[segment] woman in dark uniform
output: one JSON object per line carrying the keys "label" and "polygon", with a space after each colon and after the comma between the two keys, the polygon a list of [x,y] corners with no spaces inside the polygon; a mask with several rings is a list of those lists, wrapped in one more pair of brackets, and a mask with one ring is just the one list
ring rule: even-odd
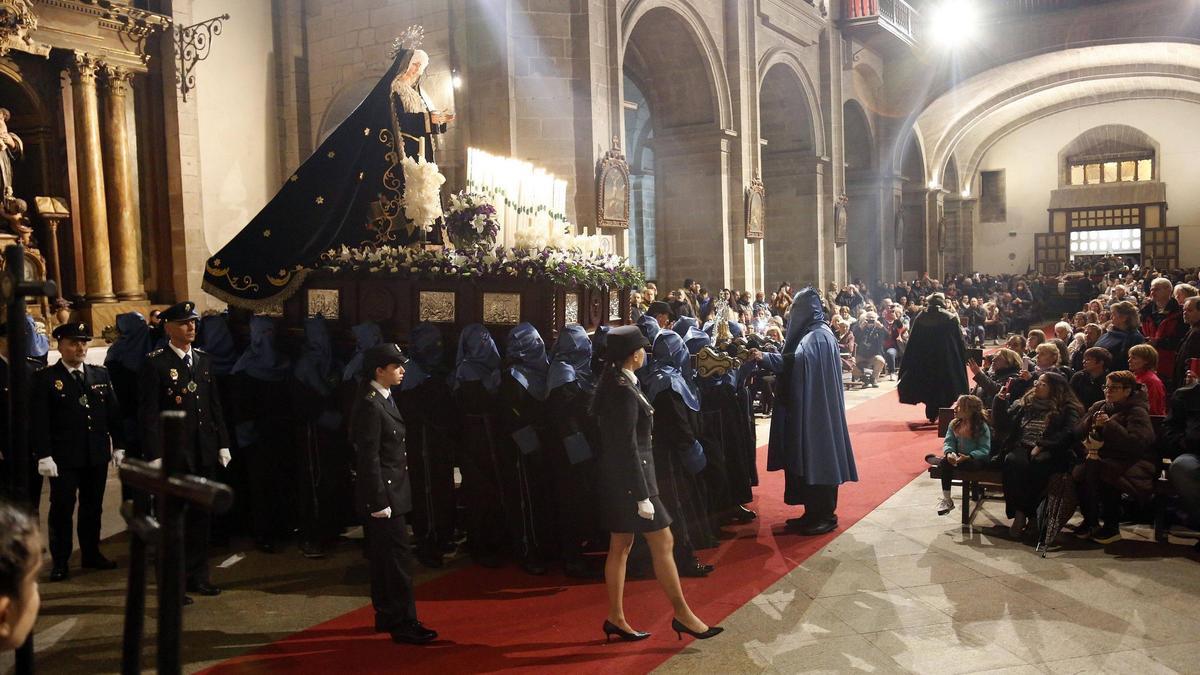
{"label": "woman in dark uniform", "polygon": [[650,438],[653,409],[637,387],[635,373],[645,362],[645,348],[650,345],[636,326],[622,326],[609,332],[605,357],[608,363],[599,382],[593,408],[600,430],[600,450],[598,463],[601,524],[610,531],[610,546],[605,568],[605,575],[609,604],[608,617],[602,626],[606,636],[631,641],[645,639],[650,634],[636,631],[626,621],[623,608],[623,595],[626,564],[636,533],[643,533],[650,547],[656,576],[674,608],[672,627],[680,637],[685,632],[702,640],[717,635],[723,628],[704,624],[691,610],[684,599],[673,555],[673,541],[669,528],[671,519],[658,496]]}

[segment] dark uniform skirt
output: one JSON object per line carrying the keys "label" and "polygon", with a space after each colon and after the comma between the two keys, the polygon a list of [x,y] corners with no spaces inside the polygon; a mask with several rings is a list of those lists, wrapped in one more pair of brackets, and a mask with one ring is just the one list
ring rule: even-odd
{"label": "dark uniform skirt", "polygon": [[654,508],[654,519],[647,519],[638,515],[637,501],[630,501],[627,506],[619,507],[607,500],[602,503],[601,517],[601,525],[606,531],[621,533],[641,533],[657,531],[670,526],[672,519],[660,498],[656,495],[649,498]]}

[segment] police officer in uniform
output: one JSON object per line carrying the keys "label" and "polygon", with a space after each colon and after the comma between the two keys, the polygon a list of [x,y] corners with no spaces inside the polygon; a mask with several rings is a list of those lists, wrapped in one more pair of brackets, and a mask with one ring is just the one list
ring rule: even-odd
{"label": "police officer in uniform", "polygon": [[50,581],[60,581],[68,578],[68,563],[73,547],[72,521],[78,494],[79,508],[78,533],[84,568],[114,569],[116,564],[102,555],[99,548],[103,498],[110,459],[119,464],[124,454],[123,432],[118,401],[106,368],[83,363],[92,335],[84,323],[69,323],[57,327],[52,333],[62,357],[60,362],[34,373],[30,406],[32,442],[38,461],[38,474],[50,479],[49,540],[53,563]]}
{"label": "police officer in uniform", "polygon": [[394,643],[427,644],[437,638],[437,633],[421,624],[417,619],[411,578],[404,565],[410,550],[405,515],[412,510],[412,492],[407,469],[404,423],[392,394],[392,388],[402,384],[407,359],[395,344],[383,343],[367,349],[363,355],[364,385],[355,401],[351,419],[350,433],[357,460],[356,503],[364,518],[364,527],[367,543],[376,631],[390,633]]}
{"label": "police officer in uniform", "polygon": [[[141,369],[139,387],[139,415],[143,432],[143,451],[146,459],[159,464],[163,456],[160,413],[169,410],[184,411],[191,440],[189,452],[179,460],[178,470],[206,478],[212,478],[218,465],[227,466],[231,458],[228,434],[208,355],[193,346],[198,318],[193,302],[177,303],[161,313],[160,319],[168,340],[167,347],[152,352]],[[199,509],[187,509],[185,547],[187,591],[207,596],[217,596],[221,590],[210,583],[207,558],[210,524],[208,513]]]}

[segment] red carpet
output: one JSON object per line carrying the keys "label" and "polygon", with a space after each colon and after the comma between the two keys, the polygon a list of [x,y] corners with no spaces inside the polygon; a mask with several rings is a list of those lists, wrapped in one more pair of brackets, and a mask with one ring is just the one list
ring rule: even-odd
{"label": "red carpet", "polygon": [[[681,650],[690,640],[678,641],[670,630],[671,609],[655,580],[636,581],[626,584],[626,614],[633,627],[655,633],[644,642],[604,645],[600,629],[607,607],[603,583],[578,584],[561,577],[531,577],[513,566],[492,570],[471,566],[430,581],[416,588],[420,619],[439,630],[442,638],[433,645],[419,648],[393,645],[387,635],[372,633],[373,613],[369,605],[217,666],[205,673],[393,672],[448,673],[548,669],[563,672],[648,672]],[[697,616],[716,624],[782,577],[846,528],[862,518],[924,470],[923,454],[935,451],[936,439],[930,430],[912,432],[905,421],[921,414],[918,408],[899,404],[894,392],[851,409],[849,421],[860,481],[842,486],[838,511],[841,529],[827,535],[808,538],[782,533],[783,520],[798,515],[800,509],[783,505],[783,474],[765,472],[765,447],[759,449],[760,485],[756,490],[758,521],[736,528],[738,536],[700,554],[702,560],[716,564],[716,572],[706,579],[683,579],[685,594]]]}

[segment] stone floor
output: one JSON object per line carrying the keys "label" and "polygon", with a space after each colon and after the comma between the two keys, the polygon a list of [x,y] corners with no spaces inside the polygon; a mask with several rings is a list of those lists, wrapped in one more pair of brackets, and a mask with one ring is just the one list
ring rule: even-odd
{"label": "stone floor", "polygon": [[[719,640],[689,646],[659,668],[666,672],[741,673],[771,672],[1062,673],[1200,673],[1200,568],[1188,538],[1174,538],[1168,547],[1153,544],[1145,527],[1126,529],[1125,540],[1106,549],[1080,544],[1040,559],[1030,547],[1003,538],[1003,504],[989,501],[969,529],[960,527],[958,510],[940,518],[933,509],[940,489],[936,482],[921,476],[722,623],[728,630]],[[275,555],[214,549],[214,581],[226,589],[219,598],[201,598],[185,612],[184,671],[193,672],[366,604],[367,569],[357,546],[347,542],[324,560],[305,560],[291,547]],[[42,585],[43,605],[36,636],[39,669],[49,673],[118,671],[128,542],[116,510],[119,489],[112,478],[107,501],[104,551],[123,566],[115,572],[75,572],[67,582]],[[847,393],[848,408],[891,391],[895,383],[883,382],[880,388]],[[154,604],[150,601],[144,667],[153,669]],[[760,441],[765,443],[769,420],[759,424]],[[419,581],[435,574],[419,569]]]}

